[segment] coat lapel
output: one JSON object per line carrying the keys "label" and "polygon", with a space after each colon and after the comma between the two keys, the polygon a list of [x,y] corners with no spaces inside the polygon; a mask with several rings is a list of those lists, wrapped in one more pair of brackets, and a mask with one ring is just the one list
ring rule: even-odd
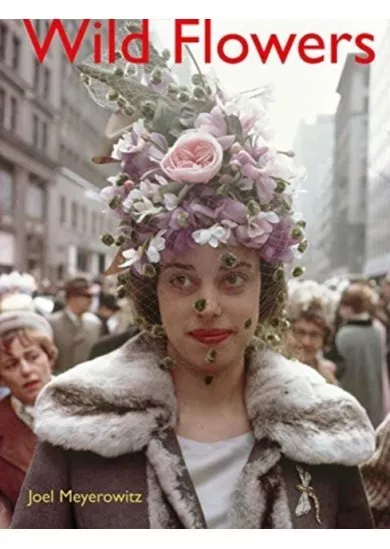
{"label": "coat lapel", "polygon": [[152,486],[149,501],[154,524],[169,520],[168,511],[156,513],[156,504],[162,498],[157,493],[158,488],[153,481],[153,473],[154,473],[159,484],[167,500],[179,518],[184,528],[189,529],[201,529],[208,528],[195,490],[189,473],[186,467],[177,438],[173,430],[169,429],[166,433],[152,438],[147,449],[147,457],[153,472],[149,473],[149,491]]}
{"label": "coat lapel", "polygon": [[284,482],[280,463],[281,459],[280,445],[266,439],[256,442],[240,477],[236,492],[233,497],[232,506],[229,521],[235,529],[285,528],[292,528],[291,516],[286,489]]}

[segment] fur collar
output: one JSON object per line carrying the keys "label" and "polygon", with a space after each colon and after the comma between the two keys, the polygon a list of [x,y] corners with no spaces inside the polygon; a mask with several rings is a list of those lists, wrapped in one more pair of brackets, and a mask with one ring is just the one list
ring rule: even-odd
{"label": "fur collar", "polygon": [[[106,457],[114,457],[146,448],[151,440],[176,425],[176,400],[171,376],[158,367],[159,357],[145,337],[141,334],[110,354],[79,365],[56,378],[43,390],[38,400],[35,430],[39,438],[66,449],[91,451]],[[247,408],[254,435],[258,441],[266,438],[278,443],[283,454],[290,459],[311,464],[332,464],[357,465],[370,457],[375,447],[374,431],[365,412],[354,397],[339,388],[329,384],[313,369],[297,362],[293,362],[269,350],[253,355],[248,368],[246,398]]]}

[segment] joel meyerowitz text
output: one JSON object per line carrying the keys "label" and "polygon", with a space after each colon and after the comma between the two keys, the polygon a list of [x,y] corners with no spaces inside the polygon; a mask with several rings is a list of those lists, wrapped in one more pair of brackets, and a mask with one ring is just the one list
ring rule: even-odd
{"label": "joel meyerowitz text", "polygon": [[91,504],[102,503],[106,504],[115,503],[142,503],[143,497],[143,493],[133,493],[128,491],[117,493],[89,492],[75,492],[72,490],[56,490],[52,489],[47,492],[36,492],[32,490],[28,491],[26,506],[29,507],[36,505],[52,504],[57,502],[62,503],[70,503],[78,505],[82,507],[87,504]]}
{"label": "joel meyerowitz text", "polygon": [[[353,44],[356,51],[354,57],[357,64],[369,64],[375,59],[374,42],[375,36],[367,32],[362,32],[356,35],[346,32],[325,36],[312,32],[301,35],[294,33],[281,37],[274,33],[264,36],[257,32],[250,32],[245,36],[234,32],[220,36],[214,36],[212,19],[174,19],[173,24],[173,39],[172,50],[174,63],[182,63],[185,47],[192,44],[199,44],[203,52],[203,63],[209,64],[219,59],[228,64],[242,63],[252,51],[258,56],[259,62],[264,64],[269,60],[279,59],[280,63],[285,63],[297,54],[303,63],[316,64],[326,62],[337,63],[344,47],[348,44]],[[118,40],[118,26],[124,22],[113,19],[105,20],[105,23],[88,19],[81,20],[75,37],[70,37],[62,20],[56,19],[51,20],[45,36],[40,38],[31,19],[22,19],[37,59],[43,63],[47,56],[53,41],[57,35],[62,44],[65,55],[71,64],[75,61],[88,32],[93,31],[93,59],[95,63],[101,63],[103,59],[111,63],[115,63],[118,53],[129,63],[144,64],[149,62],[150,50],[150,28],[149,19],[141,19],[138,31],[130,31]],[[137,55],[130,47],[137,40]],[[252,25],[261,26],[261,20]]]}

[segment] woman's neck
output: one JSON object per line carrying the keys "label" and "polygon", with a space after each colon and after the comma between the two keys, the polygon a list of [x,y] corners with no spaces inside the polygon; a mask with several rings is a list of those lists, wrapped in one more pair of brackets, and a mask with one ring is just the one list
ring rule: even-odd
{"label": "woman's neck", "polygon": [[208,386],[205,382],[205,375],[184,366],[177,365],[172,374],[177,397],[178,415],[177,434],[194,440],[210,442],[234,437],[250,431],[250,427],[245,404],[245,369],[244,362],[239,366],[217,374]]}

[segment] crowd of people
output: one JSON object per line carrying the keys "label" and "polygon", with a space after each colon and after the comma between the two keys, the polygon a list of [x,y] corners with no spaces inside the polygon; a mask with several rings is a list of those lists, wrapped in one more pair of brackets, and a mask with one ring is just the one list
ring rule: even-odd
{"label": "crowd of people", "polygon": [[[81,277],[70,280],[62,292],[63,308],[53,313],[43,313],[34,306],[33,296],[22,285],[16,286],[14,273],[10,279],[14,286],[3,284],[0,299],[0,374],[2,397],[0,402],[0,524],[2,528],[9,528],[24,480],[37,448],[38,438],[34,431],[35,401],[44,387],[65,372],[70,372],[77,365],[98,357],[115,356],[117,362],[122,355],[109,354],[127,345],[142,346],[138,339],[141,329],[132,322],[122,330],[118,321],[112,322],[121,308],[114,294],[96,293],[96,285]],[[361,492],[351,487],[352,508],[361,501],[360,518],[355,521],[350,516],[343,527],[370,527],[369,517],[373,515],[376,528],[390,528],[390,387],[389,378],[390,276],[375,287],[367,281],[351,282],[340,292],[313,281],[289,281],[286,316],[289,326],[286,332],[283,353],[292,363],[291,377],[296,366],[298,383],[303,381],[300,368],[302,363],[317,371],[327,384],[340,387],[355,397],[367,413],[370,422],[377,430],[376,445],[359,465],[364,482]],[[186,419],[187,391],[195,391],[202,402],[201,393],[191,377],[187,380],[178,378],[177,390],[183,390],[182,403],[183,409],[181,451],[187,463],[203,455],[202,447],[191,449],[191,439],[197,440],[199,435],[193,425],[188,432],[184,430],[187,421],[192,425],[191,418]],[[48,480],[40,489],[58,486],[57,449],[54,443],[49,456],[41,449],[34,459],[35,467],[30,475],[44,467]],[[242,468],[252,449],[245,425],[239,427],[240,436],[229,438],[233,449],[236,442],[245,442],[238,465]],[[215,441],[213,432],[205,450],[212,451],[217,466],[219,451],[219,422]],[[63,418],[54,416],[50,429],[67,439],[67,434]],[[68,376],[70,384],[79,381],[79,389],[82,393],[82,378],[88,381],[89,371],[75,368],[75,377]],[[27,519],[27,527],[40,527],[41,516],[37,508],[35,514]],[[209,491],[198,491],[199,502],[207,508]],[[100,376],[104,362],[92,361],[90,372],[95,369]],[[347,400],[338,412],[346,414],[351,403]],[[75,414],[82,430],[83,412]],[[128,423],[136,433],[133,437],[140,436],[136,424]],[[97,444],[106,443],[96,430]],[[235,408],[229,423],[239,414],[239,409]],[[18,521],[23,511],[24,504],[19,504]],[[218,478],[212,489],[221,490]],[[306,436],[310,436],[312,426],[308,423]],[[62,521],[57,527],[73,527]],[[340,429],[345,427],[345,420],[340,418]],[[84,490],[92,490],[94,485],[85,485]],[[120,460],[113,460],[121,471]],[[91,474],[97,464],[90,463]],[[210,262],[200,263],[199,270]],[[263,410],[267,411],[267,394]],[[364,510],[365,500],[371,508]],[[49,466],[53,468],[51,477]]]}

